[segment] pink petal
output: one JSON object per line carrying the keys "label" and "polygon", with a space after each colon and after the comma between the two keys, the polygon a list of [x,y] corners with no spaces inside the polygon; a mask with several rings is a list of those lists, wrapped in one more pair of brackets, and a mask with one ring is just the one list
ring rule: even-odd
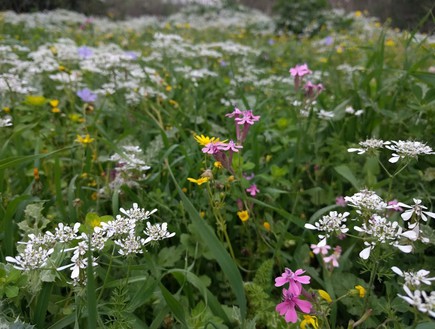
{"label": "pink petal", "polygon": [[285,319],[287,323],[288,322],[296,323],[298,319],[296,311],[294,307],[293,305],[293,307],[289,307],[285,315]]}
{"label": "pink petal", "polygon": [[312,304],[306,300],[294,299],[295,303],[301,311],[305,313],[309,313],[312,307]]}
{"label": "pink petal", "polygon": [[275,279],[275,286],[278,287],[279,287],[287,283],[289,281],[286,278],[282,277],[278,277],[276,278]]}

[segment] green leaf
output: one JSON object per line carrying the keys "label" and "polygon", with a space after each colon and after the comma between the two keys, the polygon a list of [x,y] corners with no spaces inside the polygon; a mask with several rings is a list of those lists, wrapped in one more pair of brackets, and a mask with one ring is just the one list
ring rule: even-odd
{"label": "green leaf", "polygon": [[186,320],[185,313],[183,307],[164,286],[160,282],[159,286],[163,296],[164,297],[167,304],[174,315],[181,324],[186,328],[188,328],[188,326]]}
{"label": "green leaf", "polygon": [[341,165],[334,167],[334,168],[338,174],[339,174],[352,184],[355,189],[359,190],[360,188],[359,184],[356,178],[353,173],[347,165]]}
{"label": "green leaf", "polygon": [[5,289],[5,293],[8,298],[13,298],[17,296],[18,296],[19,290],[20,289],[16,286],[6,286]]}

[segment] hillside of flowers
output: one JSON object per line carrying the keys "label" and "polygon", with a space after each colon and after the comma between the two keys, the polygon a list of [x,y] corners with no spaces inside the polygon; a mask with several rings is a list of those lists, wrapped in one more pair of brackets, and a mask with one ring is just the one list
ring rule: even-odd
{"label": "hillside of flowers", "polygon": [[273,18],[245,7],[190,6],[169,17],[146,16],[119,21],[62,10],[25,14],[0,12],[0,328],[149,328],[305,328],[384,328],[435,329],[435,133],[435,36],[394,29],[361,12],[330,11],[323,22],[307,24],[300,35],[278,30]]}

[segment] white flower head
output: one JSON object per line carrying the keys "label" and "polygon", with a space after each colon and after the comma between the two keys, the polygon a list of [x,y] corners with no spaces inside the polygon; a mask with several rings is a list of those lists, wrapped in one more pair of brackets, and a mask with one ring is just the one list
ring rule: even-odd
{"label": "white flower head", "polygon": [[350,148],[349,147],[348,152],[357,152],[359,155],[376,150],[390,144],[392,142],[388,141],[385,141],[377,139],[367,139],[367,140],[360,142],[359,141],[360,148]]}
{"label": "white flower head", "polygon": [[324,216],[313,225],[309,223],[305,224],[305,228],[313,230],[323,231],[326,234],[320,234],[318,238],[322,239],[326,237],[330,237],[332,233],[339,234],[344,234],[349,230],[346,226],[345,222],[347,221],[347,216],[349,216],[349,212],[339,213],[335,211],[331,211],[329,214]]}
{"label": "white flower head", "polygon": [[422,284],[431,285],[432,283],[431,281],[435,280],[435,276],[431,278],[427,277],[430,273],[429,271],[422,269],[416,272],[408,272],[400,270],[398,267],[394,266],[390,269],[394,272],[400,276],[403,277],[405,281],[405,285],[414,287],[418,287]]}
{"label": "white flower head", "polygon": [[409,158],[416,158],[420,155],[428,155],[435,154],[430,146],[418,141],[404,141],[398,140],[400,141],[392,141],[393,145],[388,145],[385,147],[393,151],[392,156],[389,160],[389,162],[394,163],[398,162],[400,159]]}
{"label": "white flower head", "polygon": [[401,216],[404,221],[408,221],[415,214],[417,218],[417,222],[420,218],[426,222],[428,221],[428,217],[434,218],[435,220],[435,213],[423,210],[428,208],[426,207],[421,204],[422,200],[414,198],[413,201],[414,201],[414,205],[409,205],[399,202],[398,205],[405,208],[409,208],[405,212],[401,214]]}
{"label": "white flower head", "polygon": [[376,211],[382,211],[387,208],[387,203],[384,202],[381,197],[378,196],[375,192],[365,189],[364,189],[350,197],[346,196],[344,199],[349,205],[354,207],[361,211],[361,210]]}
{"label": "white flower head", "polygon": [[147,222],[147,227],[144,231],[144,233],[149,237],[147,238],[146,238],[144,243],[146,244],[152,241],[157,241],[172,237],[176,234],[174,233],[170,233],[167,229],[167,224],[166,222],[161,224],[159,223],[153,225],[149,222]]}

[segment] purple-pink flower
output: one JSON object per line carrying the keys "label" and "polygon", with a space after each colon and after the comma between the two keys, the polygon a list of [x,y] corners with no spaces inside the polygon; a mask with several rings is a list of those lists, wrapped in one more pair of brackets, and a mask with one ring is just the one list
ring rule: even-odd
{"label": "purple-pink flower", "polygon": [[325,88],[324,87],[321,83],[317,84],[314,84],[310,81],[308,81],[304,86],[304,88],[306,92],[306,96],[311,99],[315,99]]}
{"label": "purple-pink flower", "polygon": [[338,259],[339,259],[341,255],[342,249],[340,246],[336,246],[334,249],[333,253],[329,256],[323,258],[325,264],[329,264],[333,267],[339,267],[339,264]]}
{"label": "purple-pink flower", "polygon": [[[242,111],[236,107],[235,107],[233,112],[226,114],[225,116],[230,118],[234,118],[236,124],[236,128],[237,142],[241,145],[246,138],[248,132],[251,125],[260,120],[260,116],[255,116],[251,110],[246,110]],[[243,126],[242,128],[239,126]]]}
{"label": "purple-pink flower", "polygon": [[296,77],[302,77],[308,74],[311,74],[312,72],[308,67],[306,63],[305,64],[299,65],[297,65],[289,70],[291,76]]}
{"label": "purple-pink flower", "polygon": [[83,102],[95,102],[97,98],[97,95],[87,88],[84,88],[84,89],[77,91],[77,96],[81,98]]}
{"label": "purple-pink flower", "polygon": [[305,313],[309,313],[311,309],[312,305],[309,301],[299,299],[299,294],[295,294],[289,289],[283,288],[283,301],[276,306],[276,310],[281,315],[285,317],[285,321],[288,322],[296,323],[298,319],[296,310],[296,306],[301,311]]}
{"label": "purple-pink flower", "polygon": [[257,188],[256,184],[253,184],[248,188],[245,190],[249,193],[250,193],[251,196],[257,196],[255,195],[261,191]]}
{"label": "purple-pink flower", "polygon": [[317,244],[311,244],[310,248],[312,249],[314,254],[316,254],[327,255],[328,251],[332,248],[330,246],[326,244],[326,238],[322,240]]}
{"label": "purple-pink flower", "polygon": [[82,59],[86,59],[92,57],[93,53],[92,49],[86,46],[82,46],[77,49],[78,54]]}
{"label": "purple-pink flower", "polygon": [[244,146],[238,145],[232,140],[231,140],[227,143],[225,143],[221,142],[217,144],[217,146],[218,150],[225,151],[231,150],[233,152],[238,152],[240,148],[244,148],[242,147]]}
{"label": "purple-pink flower", "polygon": [[300,295],[302,290],[302,284],[309,284],[310,282],[310,277],[306,275],[300,275],[306,272],[305,271],[301,269],[299,269],[294,272],[287,268],[285,268],[285,272],[279,277],[275,278],[275,286],[277,287],[282,286],[287,283],[289,283],[289,291],[294,295]]}

